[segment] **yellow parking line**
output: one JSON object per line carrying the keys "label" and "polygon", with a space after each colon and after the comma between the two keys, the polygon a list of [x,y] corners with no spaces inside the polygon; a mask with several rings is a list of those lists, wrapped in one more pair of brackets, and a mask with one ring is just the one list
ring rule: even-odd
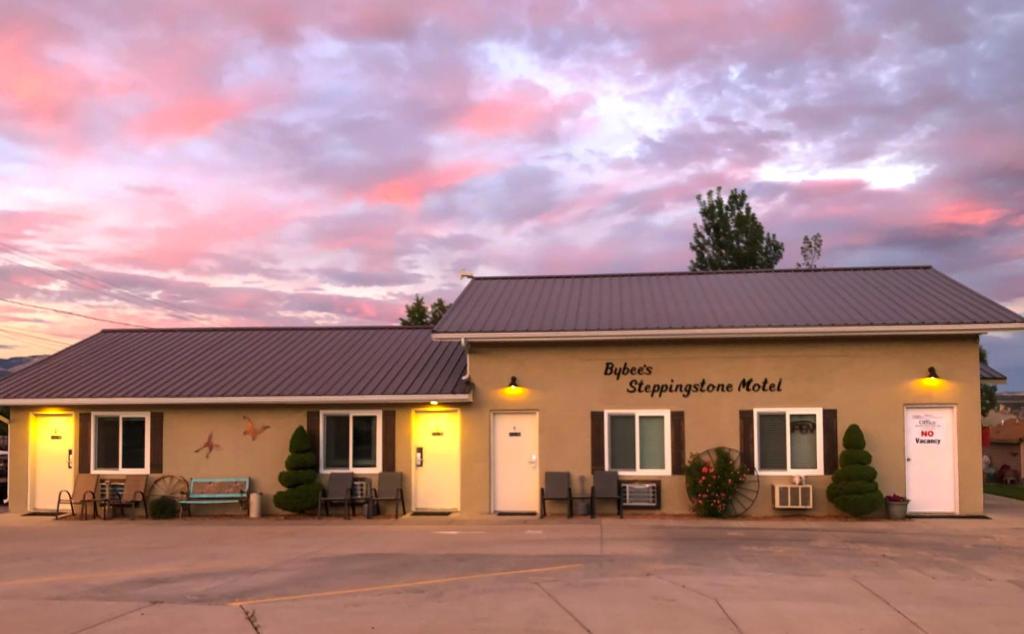
{"label": "yellow parking line", "polygon": [[249,606],[259,604],[354,594],[440,584],[484,578],[558,571],[579,568],[583,564],[566,564],[564,565],[493,572],[430,579],[345,589],[312,593],[258,598],[234,601],[227,605],[233,606]]}

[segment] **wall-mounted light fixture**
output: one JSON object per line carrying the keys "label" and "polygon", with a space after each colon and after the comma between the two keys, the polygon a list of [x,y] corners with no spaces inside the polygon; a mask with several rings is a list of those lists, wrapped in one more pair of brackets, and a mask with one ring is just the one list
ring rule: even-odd
{"label": "wall-mounted light fixture", "polygon": [[432,400],[428,403],[432,406],[437,406],[439,403],[440,402],[436,400]]}
{"label": "wall-mounted light fixture", "polygon": [[927,374],[927,378],[932,379],[938,379],[940,378],[934,366],[930,366],[928,369]]}
{"label": "wall-mounted light fixture", "polygon": [[521,393],[524,388],[518,384],[517,376],[511,376],[508,385],[504,388],[504,392],[508,395],[517,395]]}

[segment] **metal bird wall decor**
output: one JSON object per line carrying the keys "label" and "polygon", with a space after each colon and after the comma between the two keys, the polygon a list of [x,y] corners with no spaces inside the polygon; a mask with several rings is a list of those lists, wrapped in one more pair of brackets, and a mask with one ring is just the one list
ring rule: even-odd
{"label": "metal bird wall decor", "polygon": [[252,441],[256,441],[257,437],[271,427],[268,425],[263,425],[258,428],[250,417],[243,415],[242,418],[247,422],[245,430],[242,433],[243,436],[250,436]]}
{"label": "metal bird wall decor", "polygon": [[208,450],[205,457],[208,459],[210,455],[214,449],[219,449],[222,447],[220,445],[213,442],[213,432],[210,432],[206,441],[198,448],[193,452],[198,453],[204,449]]}

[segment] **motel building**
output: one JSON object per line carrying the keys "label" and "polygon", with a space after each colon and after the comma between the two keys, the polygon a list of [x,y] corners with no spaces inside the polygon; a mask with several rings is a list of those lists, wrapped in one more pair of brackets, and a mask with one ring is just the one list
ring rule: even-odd
{"label": "motel building", "polygon": [[[437,327],[224,328],[105,330],[0,381],[0,404],[10,406],[9,507],[13,513],[53,513],[59,490],[72,488],[77,473],[94,473],[111,480],[134,474],[250,478],[269,514],[294,428],[306,425],[312,436],[323,474],[348,471],[372,481],[382,471],[401,472],[409,511],[457,513],[462,516],[537,513],[544,472],[570,472],[574,495],[588,496],[594,471],[617,471],[630,513],[690,514],[683,473],[688,456],[718,447],[735,449],[742,464],[756,474],[758,493],[747,516],[840,513],[825,497],[845,429],[856,422],[864,432],[882,492],[907,495],[912,513],[969,516],[983,514],[979,334],[1024,328],[1024,318],[929,267],[838,269],[476,278],[471,280]],[[773,492],[798,478],[811,487],[805,510],[781,510]]]}

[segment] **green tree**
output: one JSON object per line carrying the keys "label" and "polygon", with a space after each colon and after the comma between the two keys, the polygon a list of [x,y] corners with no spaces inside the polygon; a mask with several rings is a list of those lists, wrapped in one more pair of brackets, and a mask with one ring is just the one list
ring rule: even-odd
{"label": "green tree", "polygon": [[700,224],[695,223],[693,238],[690,244],[693,255],[690,265],[690,271],[708,271],[746,269],[774,269],[783,256],[784,246],[773,233],[768,233],[751,208],[745,190],[731,189],[726,200],[722,198],[720,186],[714,191],[708,190],[706,198],[698,194],[697,198],[701,220]]}
{"label": "green tree", "polygon": [[823,239],[820,233],[816,233],[810,236],[806,235],[803,237],[800,251],[802,261],[796,265],[797,268],[804,269],[816,269],[819,261],[822,255]]}
{"label": "green tree", "polygon": [[441,320],[450,306],[441,298],[437,298],[430,308],[430,325],[436,325]]}
{"label": "green tree", "polygon": [[405,306],[406,316],[400,319],[400,325],[405,326],[416,326],[429,325],[430,321],[430,314],[427,305],[423,296],[416,294],[413,302]]}
{"label": "green tree", "polygon": [[[998,407],[997,396],[997,385],[981,384],[980,389],[981,395],[981,413],[982,417],[986,416]],[[987,351],[984,347],[979,345],[979,354],[980,362],[987,365],[988,361]]]}
{"label": "green tree", "polygon": [[438,298],[428,307],[423,296],[416,294],[413,302],[405,306],[405,317],[399,319],[402,326],[419,326],[436,325],[441,319],[450,306],[442,298]]}
{"label": "green tree", "polygon": [[870,514],[881,508],[885,500],[876,482],[877,470],[871,466],[872,456],[865,448],[866,444],[862,430],[855,424],[848,427],[843,437],[843,450],[839,457],[840,468],[832,475],[832,482],[826,490],[827,499],[843,512],[858,517]]}
{"label": "green tree", "polygon": [[294,513],[303,513],[317,508],[321,491],[321,484],[318,477],[317,466],[317,458],[313,450],[313,446],[305,427],[298,426],[292,435],[289,444],[289,455],[285,462],[285,470],[279,473],[278,480],[285,489],[274,494],[273,502],[277,508]]}

